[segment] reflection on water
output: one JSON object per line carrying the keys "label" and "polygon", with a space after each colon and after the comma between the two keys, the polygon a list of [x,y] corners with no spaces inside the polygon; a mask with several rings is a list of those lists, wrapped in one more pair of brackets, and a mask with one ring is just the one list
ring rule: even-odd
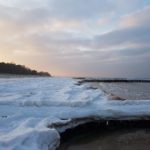
{"label": "reflection on water", "polygon": [[60,146],[59,150],[150,150],[150,130],[138,129],[140,130],[128,130],[120,131],[114,132],[116,131],[110,132],[110,131],[106,133],[102,132],[100,132],[88,133],[73,138],[64,143]]}

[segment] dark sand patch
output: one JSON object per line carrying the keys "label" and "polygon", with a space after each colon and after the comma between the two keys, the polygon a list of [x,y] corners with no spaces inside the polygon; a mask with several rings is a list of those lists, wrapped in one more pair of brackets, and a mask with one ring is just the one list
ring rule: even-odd
{"label": "dark sand patch", "polygon": [[107,132],[104,133],[103,131],[101,132],[90,133],[83,134],[75,138],[70,139],[69,142],[64,144],[59,150],[146,150],[150,149],[150,130],[140,129],[138,130],[124,130],[109,132],[111,131]]}
{"label": "dark sand patch", "polygon": [[58,150],[109,150],[114,150],[112,149],[121,150],[128,150],[132,149],[139,150],[148,150],[150,147],[150,121],[148,120],[136,120],[132,119],[134,120],[100,120],[95,122],[91,122],[80,125],[74,128],[69,129],[63,133],[61,135],[61,144]]}

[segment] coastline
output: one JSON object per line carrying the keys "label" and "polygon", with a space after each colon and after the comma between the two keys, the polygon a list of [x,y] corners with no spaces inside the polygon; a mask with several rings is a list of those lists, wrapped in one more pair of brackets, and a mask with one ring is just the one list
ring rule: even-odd
{"label": "coastline", "polygon": [[49,76],[35,75],[25,75],[11,74],[0,74],[0,78],[29,78],[27,77],[32,78],[43,77],[47,77],[51,78],[53,76]]}
{"label": "coastline", "polygon": [[[150,119],[150,101],[146,100],[126,100],[124,101],[108,100],[104,92],[99,89],[95,89],[89,88],[90,86],[86,84],[78,86],[78,81],[71,78],[55,78],[49,79],[51,78],[33,78],[9,79],[9,83],[7,78],[1,79],[0,86],[1,93],[0,102],[0,121],[1,125],[0,132],[0,149],[15,149],[18,147],[28,150],[30,144],[31,149],[40,150],[45,150],[49,147],[50,150],[55,150],[59,146],[60,142],[61,133],[65,132],[69,129],[82,125],[86,128],[88,123],[92,123],[96,122],[101,125],[111,125],[116,119],[118,123],[120,122],[124,122],[126,127],[127,120],[139,120],[138,125],[142,124],[143,120],[146,122]],[[45,145],[44,148],[41,146]],[[144,125],[148,125],[147,123]]]}
{"label": "coastline", "polygon": [[149,100],[150,98],[150,80],[146,79],[141,79],[137,80],[133,79],[132,80],[128,79],[105,79],[107,80],[101,79],[78,79],[78,84],[76,85],[86,85],[89,87],[87,88],[96,89],[94,90],[98,89],[104,92],[110,101],[111,100],[129,100],[127,99],[134,100]]}

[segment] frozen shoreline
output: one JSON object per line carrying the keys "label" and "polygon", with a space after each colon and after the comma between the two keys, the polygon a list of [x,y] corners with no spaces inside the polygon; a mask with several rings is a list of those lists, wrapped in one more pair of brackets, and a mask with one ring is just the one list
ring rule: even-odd
{"label": "frozen shoreline", "polygon": [[95,89],[99,89],[103,91],[108,95],[108,99],[112,99],[115,100],[115,99],[115,97],[120,99],[116,99],[117,100],[129,100],[127,99],[134,100],[149,100],[150,98],[150,83],[148,82],[116,82],[118,83],[114,82],[111,83],[107,82],[91,82],[87,83],[83,83],[88,85],[92,88]]}
{"label": "frozen shoreline", "polygon": [[[121,119],[135,119],[140,118],[144,116],[150,116],[150,101],[145,100],[141,101],[137,100],[133,101],[129,100],[123,101],[108,101],[104,93],[98,89],[98,90],[89,89],[86,85],[77,86],[77,81],[73,79],[69,78],[12,78],[6,79],[0,78],[0,143],[0,149],[5,149],[12,150],[10,149],[21,150],[49,150],[47,149],[54,150],[59,145],[60,141],[60,136],[59,132],[63,132],[67,129],[89,121],[94,118],[103,118],[107,119],[112,118]],[[56,130],[56,125],[65,125],[58,127]],[[78,121],[71,121],[77,119],[78,117]],[[83,120],[80,118],[84,118]]]}
{"label": "frozen shoreline", "polygon": [[[0,74],[0,78],[5,79],[3,78],[8,78],[6,79],[11,78],[9,79],[14,78],[38,78],[42,77],[43,79],[43,77],[48,78],[47,76],[35,75],[25,75],[11,74]],[[52,76],[48,77],[51,78],[51,77]]]}

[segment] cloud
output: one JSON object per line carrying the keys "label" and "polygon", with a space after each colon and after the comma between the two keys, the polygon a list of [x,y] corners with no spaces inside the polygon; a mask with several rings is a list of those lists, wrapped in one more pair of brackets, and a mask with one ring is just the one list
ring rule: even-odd
{"label": "cloud", "polygon": [[149,45],[150,37],[149,30],[150,32],[150,27],[141,26],[143,27],[126,28],[122,28],[124,29],[117,30],[107,33],[103,35],[96,36],[95,39],[95,44],[99,49],[112,47],[114,48],[118,46],[122,46],[125,47],[131,45],[131,47],[134,43],[134,45],[147,44]]}
{"label": "cloud", "polygon": [[3,1],[5,0],[0,0],[0,4],[8,7],[11,7],[25,9],[29,9],[40,8],[46,6],[48,1],[50,0],[12,0],[14,1],[10,0],[7,0]]}
{"label": "cloud", "polygon": [[149,17],[150,11],[150,6],[145,7],[144,9],[140,10],[135,13],[128,15],[125,16],[121,19],[120,24],[122,27],[127,27],[142,26],[149,26],[150,22],[150,15]]}
{"label": "cloud", "polygon": [[82,0],[78,1],[70,0],[63,0],[63,2],[60,0],[51,0],[49,4],[52,9],[51,8],[51,12],[55,15],[60,18],[69,18],[88,19],[98,17],[105,14],[108,14],[108,9],[110,14],[113,9],[114,5],[110,0],[101,1],[97,0]]}
{"label": "cloud", "polygon": [[[120,22],[121,22],[121,26],[119,29],[100,35],[96,36],[95,39],[95,43],[97,46],[97,47],[101,49],[102,48],[117,47],[119,44],[119,46],[128,47],[133,45],[137,46],[135,45],[141,46],[139,45],[145,46],[143,45],[148,46],[150,47],[149,43],[150,39],[150,25],[149,27],[150,21],[150,17],[148,12],[150,12],[150,7],[147,7],[135,13],[122,18]],[[122,23],[123,21],[123,25]]]}
{"label": "cloud", "polygon": [[[150,54],[150,30],[149,23],[150,19],[149,15],[150,11],[150,7],[145,3],[138,0],[129,1],[119,0],[121,1],[108,0],[104,1],[96,0],[82,0],[78,1],[72,0],[29,0],[27,1],[13,0],[0,1],[0,58],[3,60],[14,61],[32,66],[36,66],[38,70],[46,70],[52,72],[52,74],[57,74],[61,72],[64,75],[84,75],[119,76],[123,76],[137,75],[139,67],[143,67],[139,71],[143,71],[143,76],[149,76],[150,74],[147,70]],[[135,73],[132,69],[135,68]]]}

